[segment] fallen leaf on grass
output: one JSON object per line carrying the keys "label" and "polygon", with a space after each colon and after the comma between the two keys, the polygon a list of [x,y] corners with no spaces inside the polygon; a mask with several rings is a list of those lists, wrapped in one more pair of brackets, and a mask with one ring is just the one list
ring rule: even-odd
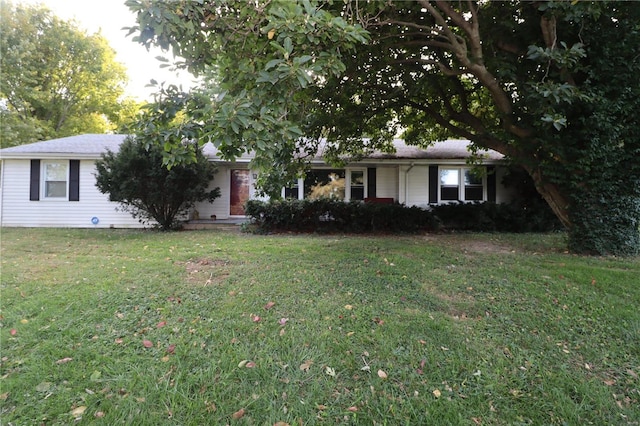
{"label": "fallen leaf on grass", "polygon": [[121,338],[116,338],[114,341],[115,344],[121,344],[123,343],[123,339]]}
{"label": "fallen leaf on grass", "polygon": [[106,415],[105,414],[103,411],[99,411],[94,414],[94,416],[97,418],[102,418]]}
{"label": "fallen leaf on grass", "polygon": [[289,426],[289,424],[281,421],[274,423],[274,425],[272,426]]}
{"label": "fallen leaf on grass", "polygon": [[347,411],[353,412],[357,412],[358,410],[359,409],[355,406],[352,406],[347,408]]}
{"label": "fallen leaf on grass", "polygon": [[152,342],[148,340],[143,340],[143,346],[146,348],[152,348],[154,346]]}
{"label": "fallen leaf on grass", "polygon": [[163,321],[159,322],[156,326],[157,328],[161,328],[165,326],[166,326],[166,321]]}
{"label": "fallen leaf on grass", "polygon": [[71,415],[77,418],[82,416],[82,415],[85,411],[88,408],[85,406],[81,406],[77,407],[71,411]]}
{"label": "fallen leaf on grass", "polygon": [[348,304],[343,307],[347,310],[352,310],[353,308],[353,306]]}
{"label": "fallen leaf on grass", "polygon": [[308,371],[313,363],[313,360],[307,360],[302,364],[300,365],[299,369],[302,371]]}
{"label": "fallen leaf on grass", "polygon": [[27,319],[22,319],[19,321],[23,324],[26,324],[30,321]]}
{"label": "fallen leaf on grass", "polygon": [[13,336],[15,336],[17,334],[17,330],[15,329],[11,329],[10,331],[10,335]]}
{"label": "fallen leaf on grass", "polygon": [[441,394],[441,391],[438,389],[436,389],[432,392],[433,394],[436,398],[440,398]]}
{"label": "fallen leaf on grass", "polygon": [[387,373],[384,371],[380,369],[379,369],[377,373],[380,378],[385,379],[388,377]]}
{"label": "fallen leaf on grass", "polygon": [[2,400],[3,401],[8,399],[9,393],[10,392],[7,392],[0,394],[0,400]]}
{"label": "fallen leaf on grass", "polygon": [[267,303],[264,307],[265,310],[268,310],[272,308],[275,304],[276,303],[271,301]]}
{"label": "fallen leaf on grass", "polygon": [[244,409],[240,409],[232,414],[232,419],[236,420],[240,419],[245,415],[245,411]]}
{"label": "fallen leaf on grass", "polygon": [[256,315],[252,315],[251,318],[253,322],[259,322],[261,321],[261,317],[260,317]]}
{"label": "fallen leaf on grass", "polygon": [[60,359],[56,361],[56,364],[64,364],[69,362],[73,360],[73,358],[67,357]]}
{"label": "fallen leaf on grass", "polygon": [[170,354],[174,354],[176,346],[175,344],[170,344],[166,349],[166,353]]}
{"label": "fallen leaf on grass", "polygon": [[325,370],[326,374],[332,377],[335,377],[336,375],[335,369],[331,368],[332,367],[327,366]]}
{"label": "fallen leaf on grass", "polygon": [[281,318],[278,322],[279,325],[284,326],[289,320],[289,318]]}

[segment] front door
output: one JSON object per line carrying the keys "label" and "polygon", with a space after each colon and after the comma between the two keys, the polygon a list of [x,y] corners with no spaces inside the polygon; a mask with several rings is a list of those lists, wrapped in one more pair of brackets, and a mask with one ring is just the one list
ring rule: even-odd
{"label": "front door", "polygon": [[234,216],[237,215],[245,215],[244,206],[245,202],[249,199],[249,185],[250,181],[249,174],[249,170],[243,169],[231,169],[230,196],[230,215]]}

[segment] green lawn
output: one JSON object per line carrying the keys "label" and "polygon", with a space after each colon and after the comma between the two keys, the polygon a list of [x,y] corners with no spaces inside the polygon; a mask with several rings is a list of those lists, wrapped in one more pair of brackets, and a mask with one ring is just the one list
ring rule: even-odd
{"label": "green lawn", "polygon": [[444,235],[371,237],[286,235],[260,236],[224,231],[165,233],[124,230],[2,229],[0,415],[2,425],[71,424],[201,425],[348,424],[381,425],[548,425],[639,425],[640,414],[640,259],[586,258],[563,253],[564,235]]}

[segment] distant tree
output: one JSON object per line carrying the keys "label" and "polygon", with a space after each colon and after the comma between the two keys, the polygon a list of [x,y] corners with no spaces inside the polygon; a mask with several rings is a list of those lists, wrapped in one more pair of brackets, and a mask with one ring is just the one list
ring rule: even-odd
{"label": "distant tree", "polygon": [[[212,202],[221,195],[219,188],[212,189],[208,188],[217,170],[214,164],[206,158],[197,142],[192,139],[194,124],[184,121],[183,110],[192,100],[190,96],[178,97],[179,90],[173,85],[166,89],[162,88],[155,102],[146,105],[141,116],[132,127],[133,135],[124,140],[117,153],[109,151],[96,163],[96,185],[101,192],[109,195],[109,200],[119,203],[124,211],[128,211],[143,223],[157,222],[158,226],[164,230],[180,228],[180,217],[187,214],[197,201],[205,201]],[[180,158],[179,162],[169,163],[170,153],[172,158]],[[165,145],[174,147],[172,152],[165,151]]]}
{"label": "distant tree", "polygon": [[83,133],[103,133],[114,130],[133,114],[122,114],[129,106],[122,104],[121,100],[127,78],[125,66],[115,61],[115,53],[100,33],[89,35],[74,23],[61,20],[44,7],[19,4],[15,6],[9,1],[1,0],[0,5],[0,20],[2,27],[0,34],[0,144],[4,147],[27,143],[48,138],[66,136]]}

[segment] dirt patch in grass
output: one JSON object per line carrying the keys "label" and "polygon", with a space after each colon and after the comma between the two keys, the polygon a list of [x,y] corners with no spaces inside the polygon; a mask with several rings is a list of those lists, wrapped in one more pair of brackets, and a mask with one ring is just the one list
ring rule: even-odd
{"label": "dirt patch in grass", "polygon": [[515,253],[515,249],[497,242],[489,241],[479,241],[469,240],[464,243],[463,250],[468,253],[474,253],[497,254],[511,254]]}
{"label": "dirt patch in grass", "polygon": [[451,235],[443,234],[439,234],[437,235],[427,235],[423,238],[429,243],[442,244],[453,248],[457,248],[466,254],[512,254],[516,252],[515,248],[502,242],[491,240],[487,238],[475,239],[468,235],[460,234]]}
{"label": "dirt patch in grass", "polygon": [[189,284],[205,286],[218,284],[224,281],[230,275],[229,270],[230,261],[218,259],[201,258],[184,262],[185,269],[187,273],[187,281]]}

